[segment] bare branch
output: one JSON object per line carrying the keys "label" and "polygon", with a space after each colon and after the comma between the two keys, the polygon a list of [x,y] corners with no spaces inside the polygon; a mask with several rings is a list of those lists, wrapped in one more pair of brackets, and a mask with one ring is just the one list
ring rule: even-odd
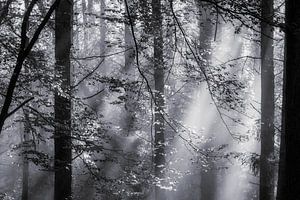
{"label": "bare branch", "polygon": [[16,112],[26,104],[30,101],[34,99],[34,97],[32,97],[26,100],[14,109],[9,113],[6,115],[6,118],[10,117],[10,116]]}

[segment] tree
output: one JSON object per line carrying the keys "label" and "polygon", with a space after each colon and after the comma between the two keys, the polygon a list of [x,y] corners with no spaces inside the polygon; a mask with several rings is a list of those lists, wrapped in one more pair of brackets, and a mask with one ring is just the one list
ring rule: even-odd
{"label": "tree", "polygon": [[88,48],[88,30],[89,30],[87,26],[88,21],[87,20],[87,11],[86,0],[82,0],[82,10],[83,26],[83,35],[84,33],[83,40],[84,40],[83,43],[83,48],[85,52]]}
{"label": "tree", "polygon": [[[152,15],[153,21],[152,28],[154,40],[153,48],[154,54],[153,60],[154,70],[154,85],[155,83],[154,100],[155,111],[154,118],[154,126],[155,136],[154,134],[155,139],[154,144],[154,163],[155,175],[159,180],[161,182],[163,178],[163,170],[165,166],[165,148],[164,127],[165,123],[163,113],[164,115],[164,108],[165,104],[164,95],[164,72],[163,49],[163,42],[162,23],[162,19],[161,0],[152,0]],[[155,200],[163,199],[163,191],[159,186],[155,186]]]}
{"label": "tree", "polygon": [[42,21],[39,25],[34,33],[32,38],[27,43],[27,28],[29,21],[30,15],[32,11],[34,6],[37,2],[37,0],[32,0],[24,14],[21,30],[21,42],[19,52],[18,52],[16,64],[8,86],[6,91],[5,100],[2,107],[0,115],[0,134],[2,130],[6,119],[17,111],[28,102],[34,98],[32,97],[26,100],[14,109],[9,112],[9,109],[13,99],[14,90],[15,90],[17,82],[25,60],[31,51],[33,47],[38,39],[40,34],[49,20],[52,14],[56,8],[60,1],[61,0],[56,0],[49,9]]}
{"label": "tree", "polygon": [[[133,67],[135,59],[135,54],[134,43],[131,31],[131,25],[128,19],[126,22],[125,20],[124,34],[125,50],[124,57],[124,61],[125,65],[122,69],[121,71],[125,76],[126,82],[127,80],[129,84],[134,81],[135,77],[134,75],[134,71]],[[122,126],[124,131],[128,135],[129,135],[134,125],[135,118],[134,107],[133,98],[134,100],[134,95],[129,86],[126,90],[126,95],[125,93],[126,98],[124,106],[126,111],[122,120],[124,125]],[[126,13],[126,17],[134,15],[134,12],[133,1],[131,0],[129,1],[128,2],[128,8],[130,13],[127,13],[127,9],[125,7]],[[132,23],[134,23],[133,17],[132,19],[131,17]]]}
{"label": "tree", "polygon": [[[212,6],[206,3],[200,2],[196,2],[199,12],[200,17],[199,22],[199,27],[200,31],[199,38],[199,53],[201,56],[201,64],[204,69],[211,68],[210,64],[211,62],[211,44],[213,36],[213,21]],[[215,199],[215,197],[216,177],[214,166],[214,162],[212,160],[208,160],[208,169],[202,169],[205,167],[202,167],[201,172],[201,189],[200,187],[201,196],[200,198],[204,200],[211,200]],[[204,149],[209,148],[210,143],[203,146]],[[219,22],[214,22],[217,23]]]}
{"label": "tree", "polygon": [[30,130],[29,127],[28,117],[29,117],[28,113],[24,110],[24,116],[25,120],[23,127],[24,125],[24,129],[23,130],[21,129],[23,131],[21,137],[22,145],[23,149],[22,156],[23,161],[22,172],[22,200],[28,200],[29,190],[29,162],[27,157],[26,154],[29,149],[30,142],[29,137]]}
{"label": "tree", "polygon": [[299,187],[300,183],[300,133],[300,89],[300,73],[299,69],[300,59],[300,33],[299,29],[300,25],[300,2],[296,0],[286,0],[286,21],[285,30],[286,34],[285,39],[285,56],[284,77],[283,94],[282,117],[282,127],[281,140],[280,155],[279,176],[278,185],[277,200],[293,200],[300,199]]}
{"label": "tree", "polygon": [[100,42],[99,40],[100,55],[104,55],[106,52],[106,43],[105,43],[107,31],[107,27],[105,19],[106,0],[100,0],[100,28],[99,26],[100,30]]}
{"label": "tree", "polygon": [[260,167],[260,189],[259,196],[261,200],[272,200],[274,197],[274,163],[271,161],[274,160],[274,111],[275,107],[274,96],[274,71],[273,50],[274,52],[273,43],[273,28],[270,24],[274,15],[273,4],[273,0],[261,0],[261,12],[262,17],[261,26],[261,43],[260,41],[261,49],[261,144]]}
{"label": "tree", "polygon": [[71,199],[71,191],[72,169],[71,165],[72,159],[71,120],[71,101],[70,78],[70,70],[71,66],[70,61],[70,53],[72,41],[72,23],[73,1],[67,0],[62,0],[55,12],[55,55],[56,63],[55,68],[58,87],[55,92],[55,103],[54,107],[55,115],[55,131],[54,135],[55,153],[55,177],[54,196],[55,200],[62,200]]}
{"label": "tree", "polygon": [[[29,182],[29,162],[26,155],[26,151],[29,150],[29,135],[30,131],[29,120],[29,113],[28,109],[24,108],[23,111],[25,120],[24,121],[24,128],[21,138],[22,136],[22,142],[23,150],[22,154],[23,154],[22,160],[23,158],[23,163],[22,186],[22,200],[28,200],[28,194],[29,186],[28,188]],[[24,0],[25,8],[28,8],[28,1]],[[27,24],[26,32],[28,32],[28,27],[29,25]],[[28,43],[28,38],[27,40],[25,43],[29,44]],[[26,71],[29,69],[25,68]]]}

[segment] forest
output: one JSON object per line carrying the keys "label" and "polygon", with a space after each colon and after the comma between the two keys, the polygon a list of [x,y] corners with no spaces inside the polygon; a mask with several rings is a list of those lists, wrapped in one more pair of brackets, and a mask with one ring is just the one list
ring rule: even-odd
{"label": "forest", "polygon": [[0,0],[0,200],[300,200],[300,83],[300,0]]}

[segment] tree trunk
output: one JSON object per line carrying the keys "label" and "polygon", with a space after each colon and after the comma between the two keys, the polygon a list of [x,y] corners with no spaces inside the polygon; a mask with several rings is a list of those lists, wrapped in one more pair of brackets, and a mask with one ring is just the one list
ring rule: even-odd
{"label": "tree trunk", "polygon": [[[125,43],[125,65],[121,72],[122,72],[122,75],[126,80],[129,83],[135,80],[135,76],[133,66],[135,58],[135,50],[133,38],[131,30],[131,25],[129,22],[128,16],[134,16],[134,9],[132,0],[128,0],[128,8],[130,13],[127,13],[127,9],[126,8],[126,12],[125,31],[124,39]],[[126,96],[125,107],[126,112],[124,113],[123,122],[122,121],[123,127],[122,125],[124,132],[128,135],[129,135],[134,125],[135,117],[134,102],[133,102],[135,94],[129,88],[124,92],[126,92]],[[133,21],[134,23],[134,19],[130,19]]]}
{"label": "tree trunk", "polygon": [[[23,122],[24,127],[22,135],[22,146],[23,150],[22,157],[23,164],[22,173],[22,200],[28,200],[28,191],[29,171],[29,163],[26,155],[28,150],[29,144],[29,135],[30,131],[29,118],[29,110],[26,108],[23,109],[24,117],[24,124]],[[26,0],[24,0],[25,8],[28,9],[28,1]],[[29,23],[28,23],[26,28],[26,32],[28,31]],[[27,47],[29,41],[27,38],[26,41],[26,45]],[[25,68],[26,73],[28,72],[28,68]]]}
{"label": "tree trunk", "polygon": [[[93,26],[95,22],[94,11],[94,1],[92,0],[88,0],[88,8],[87,6],[88,12],[88,17],[89,15],[88,20],[88,22],[90,26]],[[89,34],[89,38],[90,40],[90,36]]]}
{"label": "tree trunk", "polygon": [[[162,23],[161,0],[152,0],[153,24],[152,24],[154,40],[154,59],[153,57],[154,65],[154,77],[155,87],[154,96],[155,94],[154,100],[155,104],[154,125],[155,136],[154,149],[154,163],[155,175],[158,179],[162,179],[164,175],[163,170],[165,166],[165,149],[164,126],[164,120],[163,115],[165,103],[164,96],[164,74],[163,51],[163,46]],[[163,199],[163,191],[160,187],[156,186],[155,189],[155,199],[158,200]]]}
{"label": "tree trunk", "polygon": [[[199,25],[200,32],[199,39],[200,46],[199,47],[199,53],[201,56],[201,63],[204,68],[208,68],[211,66],[209,66],[211,62],[211,44],[213,36],[213,16],[210,12],[212,8],[211,6],[200,2],[201,3],[196,3],[200,14]],[[209,165],[208,169],[200,169],[201,171],[201,182],[200,186],[201,186],[200,190],[201,194],[201,200],[213,200],[215,199],[216,177],[215,166],[213,161],[209,159],[207,161],[208,167]],[[203,147],[204,149],[209,148],[210,144],[205,144]]]}
{"label": "tree trunk", "polygon": [[[106,23],[104,18],[105,16],[106,3],[105,1],[107,0],[100,0],[100,46],[99,44],[100,50],[100,55],[104,55],[106,51],[106,45],[105,43],[107,30]],[[105,59],[104,57],[103,59]],[[104,63],[103,64],[104,66]]]}
{"label": "tree trunk", "polygon": [[27,158],[27,152],[29,149],[30,143],[29,145],[30,140],[29,135],[30,131],[29,118],[29,111],[25,109],[24,110],[24,122],[23,124],[24,128],[22,134],[22,149],[23,147],[22,160],[23,164],[22,169],[22,200],[28,200],[29,198],[28,194],[29,190],[29,162]]}
{"label": "tree trunk", "polygon": [[285,59],[284,82],[283,91],[282,130],[281,140],[280,159],[278,190],[278,200],[296,200],[300,199],[299,184],[300,186],[300,73],[299,69],[300,61],[300,0],[286,0],[286,28]]}
{"label": "tree trunk", "polygon": [[204,68],[209,67],[209,65],[211,58],[210,54],[211,50],[211,42],[213,34],[213,26],[212,22],[213,20],[210,11],[212,8],[211,6],[203,3],[197,3],[198,9],[200,14],[199,25],[200,34],[199,35],[199,41],[200,45],[198,49],[202,59],[202,64]]}
{"label": "tree trunk", "polygon": [[[127,19],[125,26],[125,37],[124,35],[125,42],[125,51],[126,49],[125,54],[125,67],[123,71],[126,72],[130,72],[132,68],[133,62],[134,64],[135,53],[133,37],[131,31],[131,26]],[[128,3],[129,10],[130,12],[130,16],[133,16],[134,9],[132,4],[133,4],[132,0],[129,0]],[[127,9],[126,11],[126,16],[128,16]],[[131,20],[134,21],[134,19]],[[128,50],[129,48],[131,50]]]}
{"label": "tree trunk", "polygon": [[87,10],[86,1],[84,0],[82,0],[82,9],[83,25],[83,50],[84,48],[83,52],[86,52],[88,49],[88,43],[89,39],[88,41],[87,22],[88,24],[87,17]]}
{"label": "tree trunk", "polygon": [[86,27],[87,31],[87,41],[91,42],[93,38],[91,36],[93,35],[92,31],[93,33],[94,28],[93,28],[95,24],[94,9],[94,1],[92,0],[88,0],[87,9],[87,29]]}
{"label": "tree trunk", "polygon": [[265,22],[266,21],[272,21],[274,11],[273,10],[273,0],[262,0],[261,5],[262,12],[261,14],[263,19],[266,20],[261,22],[261,144],[260,167],[260,183],[259,194],[260,200],[272,200],[274,197],[274,162],[271,161],[274,160],[274,109],[275,105],[274,100],[274,75],[273,52],[273,30],[272,26]]}
{"label": "tree trunk", "polygon": [[54,136],[55,150],[55,183],[54,196],[55,200],[62,200],[71,199],[71,184],[72,180],[71,163],[72,159],[71,142],[71,110],[70,87],[70,53],[72,38],[72,24],[73,2],[70,0],[61,0],[55,14],[55,52],[56,64],[55,68],[57,80],[59,84],[59,88],[55,92],[55,123],[56,123]]}

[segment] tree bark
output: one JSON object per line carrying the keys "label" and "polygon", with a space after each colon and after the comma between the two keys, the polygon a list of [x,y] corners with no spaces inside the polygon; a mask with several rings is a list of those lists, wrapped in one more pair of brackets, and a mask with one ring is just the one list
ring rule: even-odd
{"label": "tree bark", "polygon": [[274,12],[273,7],[273,0],[262,0],[261,2],[262,18],[265,20],[261,22],[261,144],[260,167],[260,173],[259,196],[260,200],[272,200],[274,197],[274,162],[271,161],[274,160],[274,111],[275,107],[274,98],[274,74],[273,51],[274,51],[273,44],[273,27],[266,22],[272,22]]}
{"label": "tree bark", "polygon": [[284,83],[283,90],[282,131],[281,140],[280,158],[278,190],[277,200],[296,200],[300,199],[299,184],[300,186],[300,73],[299,69],[300,61],[300,1],[296,0],[286,0],[286,18],[285,57]]}
{"label": "tree bark", "polygon": [[54,135],[55,153],[55,181],[54,196],[55,200],[61,200],[72,199],[71,194],[72,171],[71,164],[72,159],[71,142],[71,110],[70,87],[70,53],[72,38],[72,23],[73,5],[73,1],[69,0],[61,0],[55,14],[55,54],[56,62],[55,71],[57,80],[59,87],[55,92],[55,131]]}
{"label": "tree bark", "polygon": [[[152,13],[153,21],[152,28],[154,39],[154,59],[153,57],[154,65],[154,84],[155,82],[154,101],[155,110],[154,119],[154,130],[155,134],[154,145],[154,162],[155,176],[159,179],[163,179],[164,175],[163,170],[165,166],[165,149],[164,126],[165,122],[164,121],[163,114],[165,105],[164,94],[164,74],[163,51],[163,44],[162,23],[161,0],[152,0]],[[159,186],[155,186],[155,199],[157,200],[164,199],[163,194],[163,190]]]}

